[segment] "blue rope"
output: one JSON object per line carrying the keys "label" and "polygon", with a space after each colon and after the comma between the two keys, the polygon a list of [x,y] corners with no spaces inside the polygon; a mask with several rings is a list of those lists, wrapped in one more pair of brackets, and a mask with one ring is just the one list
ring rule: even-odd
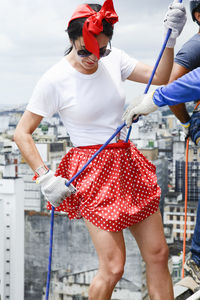
{"label": "blue rope", "polygon": [[53,236],[54,220],[54,209],[55,209],[52,205],[51,218],[50,227],[50,231],[49,248],[49,256],[48,269],[47,280],[46,289],[46,293],[45,300],[48,300],[49,296],[50,279],[51,277],[51,267],[52,257],[53,241]]}
{"label": "blue rope", "polygon": [[[51,273],[52,252],[53,244],[53,237],[54,217],[54,207],[52,206],[51,216],[50,233],[49,257],[48,270],[47,278],[46,291],[46,295],[45,300],[48,300],[49,294],[50,281]],[[124,123],[120,125],[111,137],[106,141],[104,145],[102,145],[100,149],[97,151],[95,153],[89,160],[66,184],[68,186],[79,176],[92,161],[110,142],[121,130],[122,128],[126,126],[126,125],[125,121]],[[167,33],[166,37],[161,50],[159,54],[158,58],[156,62],[150,78],[145,90],[144,93],[145,94],[147,93],[151,84],[156,71],[164,51],[172,30],[170,28]],[[130,127],[127,134],[126,141],[127,142],[128,142],[131,132],[132,126],[130,126]],[[180,3],[182,3],[182,0],[179,0]],[[134,121],[137,122],[138,119]]]}

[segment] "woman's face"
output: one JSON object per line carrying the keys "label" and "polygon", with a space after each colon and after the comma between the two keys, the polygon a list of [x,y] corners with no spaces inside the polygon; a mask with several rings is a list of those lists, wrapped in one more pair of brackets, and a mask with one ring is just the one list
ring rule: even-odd
{"label": "woman's face", "polygon": [[[74,43],[73,46],[74,58],[78,64],[79,63],[85,70],[91,71],[94,69],[96,69],[98,65],[98,59],[95,55],[91,53],[91,55],[84,57],[80,56],[81,52],[80,50],[86,50],[85,45],[83,39],[83,37],[79,37]],[[96,36],[97,41],[99,45],[100,51],[100,53],[104,51],[107,47],[109,42],[109,39],[105,34],[101,33],[100,34]]]}

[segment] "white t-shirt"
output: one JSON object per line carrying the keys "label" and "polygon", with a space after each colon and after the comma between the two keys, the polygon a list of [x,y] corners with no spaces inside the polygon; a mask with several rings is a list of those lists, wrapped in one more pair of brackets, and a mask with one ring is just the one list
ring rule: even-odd
{"label": "white t-shirt", "polygon": [[[98,68],[96,72],[90,75],[81,73],[72,67],[65,57],[56,64],[43,75],[34,89],[32,96],[27,106],[27,110],[44,117],[51,117],[54,113],[58,112],[74,146],[84,146],[89,145],[102,144],[114,133],[118,126],[122,124],[122,117],[125,100],[125,94],[121,83],[132,73],[136,65],[137,61],[119,49],[113,48],[111,53],[106,57],[98,61]],[[125,128],[120,131],[120,139],[126,139],[126,130]]]}

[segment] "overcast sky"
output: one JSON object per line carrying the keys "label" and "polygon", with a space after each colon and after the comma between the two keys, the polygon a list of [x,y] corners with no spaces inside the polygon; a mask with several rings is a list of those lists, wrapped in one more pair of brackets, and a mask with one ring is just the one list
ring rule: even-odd
{"label": "overcast sky", "polygon": [[[57,61],[62,58],[64,51],[69,44],[65,30],[69,19],[78,4],[85,2],[81,0],[4,0],[0,0],[0,19],[1,21],[0,34],[0,106],[11,105],[17,107],[23,103],[27,103],[32,93],[34,86],[42,74]],[[134,57],[142,61],[153,65],[161,48],[163,40],[163,33],[162,22],[170,1],[166,0],[145,0],[141,1],[127,0],[114,0],[115,8],[119,16],[120,22],[115,25],[115,31],[112,44],[117,47],[122,49]],[[187,39],[198,31],[197,25],[192,22],[189,10],[189,0],[184,1],[187,11],[187,23],[176,45],[175,53]],[[137,83],[126,83],[127,101],[133,96],[144,91],[145,86]],[[103,3],[103,1],[96,1],[90,0],[89,3]]]}

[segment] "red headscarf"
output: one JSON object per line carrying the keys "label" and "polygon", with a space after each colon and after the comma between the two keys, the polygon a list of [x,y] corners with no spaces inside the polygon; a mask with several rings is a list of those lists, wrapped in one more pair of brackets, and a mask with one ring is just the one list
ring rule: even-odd
{"label": "red headscarf", "polygon": [[86,49],[92,53],[99,59],[99,46],[97,41],[94,35],[96,35],[100,34],[103,30],[102,20],[104,19],[109,23],[113,25],[114,24],[118,21],[118,17],[114,9],[113,3],[112,0],[106,0],[101,8],[102,9],[98,12],[94,11],[89,5],[85,4],[78,6],[71,18],[68,24],[69,25],[72,20],[85,17],[87,18],[84,24],[83,29],[83,37]]}

